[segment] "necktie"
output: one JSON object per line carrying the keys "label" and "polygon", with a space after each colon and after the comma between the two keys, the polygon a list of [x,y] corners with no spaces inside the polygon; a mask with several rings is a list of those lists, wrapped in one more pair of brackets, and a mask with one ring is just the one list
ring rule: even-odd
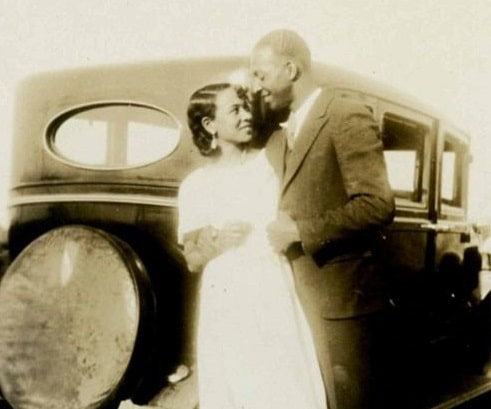
{"label": "necktie", "polygon": [[287,145],[290,152],[293,148],[295,140],[296,125],[296,121],[295,114],[291,112],[287,121],[287,125],[286,129],[287,133],[286,132],[287,140]]}

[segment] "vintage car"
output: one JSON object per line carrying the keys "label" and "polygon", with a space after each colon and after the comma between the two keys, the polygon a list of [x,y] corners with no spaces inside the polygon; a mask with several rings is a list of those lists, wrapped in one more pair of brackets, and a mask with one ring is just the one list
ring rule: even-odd
{"label": "vintage car", "polygon": [[[188,273],[176,236],[176,199],[181,180],[204,161],[192,143],[185,116],[189,97],[200,85],[220,81],[247,83],[246,58],[236,57],[134,63],[43,73],[27,78],[18,89],[15,110],[9,212],[8,250],[10,262],[0,282],[0,390],[7,408],[117,408],[122,401],[183,409],[197,407],[194,373],[194,337],[199,274]],[[432,109],[413,98],[339,68],[318,63],[315,67],[317,79],[342,97],[366,103],[380,127],[390,179],[397,200],[394,223],[385,230],[382,246],[400,337],[400,364],[401,406],[424,409],[463,407],[488,397],[491,381],[486,375],[489,346],[489,303],[479,291],[480,256],[473,226],[466,219],[470,137]],[[263,144],[275,121],[260,104],[254,104],[255,118]],[[184,373],[176,384],[175,374]]]}

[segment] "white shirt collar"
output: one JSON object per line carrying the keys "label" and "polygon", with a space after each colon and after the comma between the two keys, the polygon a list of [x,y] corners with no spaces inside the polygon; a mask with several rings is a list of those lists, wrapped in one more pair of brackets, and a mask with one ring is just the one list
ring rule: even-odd
{"label": "white shirt collar", "polygon": [[[289,114],[295,116],[295,128],[294,137],[296,138],[299,130],[303,124],[307,116],[315,102],[317,98],[321,92],[321,88],[318,87],[306,98],[302,104],[296,111],[293,111]],[[280,124],[283,128],[288,126],[288,120]]]}

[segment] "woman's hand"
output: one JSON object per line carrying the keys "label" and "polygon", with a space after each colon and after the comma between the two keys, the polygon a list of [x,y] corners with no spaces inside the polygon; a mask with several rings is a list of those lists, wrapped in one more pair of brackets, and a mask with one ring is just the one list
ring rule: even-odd
{"label": "woman's hand", "polygon": [[243,221],[229,221],[220,229],[215,230],[215,243],[219,253],[221,253],[233,247],[235,247],[243,243],[250,232],[252,228],[251,224]]}
{"label": "woman's hand", "polygon": [[240,221],[232,221],[225,224],[222,229],[217,229],[211,226],[207,226],[197,230],[184,234],[184,254],[188,267],[191,272],[201,272],[208,262],[222,253],[233,247],[240,245],[245,239],[251,230],[252,226],[248,223]]}
{"label": "woman's hand", "polygon": [[183,237],[183,253],[187,263],[190,272],[201,272],[208,262],[219,254],[215,241],[216,231],[212,226],[207,226],[187,233]]}

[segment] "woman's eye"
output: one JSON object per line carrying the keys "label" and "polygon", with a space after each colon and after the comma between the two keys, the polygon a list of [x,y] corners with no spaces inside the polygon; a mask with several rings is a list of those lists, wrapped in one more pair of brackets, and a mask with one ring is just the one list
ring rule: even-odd
{"label": "woman's eye", "polygon": [[264,82],[265,76],[264,74],[263,74],[256,73],[255,76],[257,80],[262,82],[263,80]]}

